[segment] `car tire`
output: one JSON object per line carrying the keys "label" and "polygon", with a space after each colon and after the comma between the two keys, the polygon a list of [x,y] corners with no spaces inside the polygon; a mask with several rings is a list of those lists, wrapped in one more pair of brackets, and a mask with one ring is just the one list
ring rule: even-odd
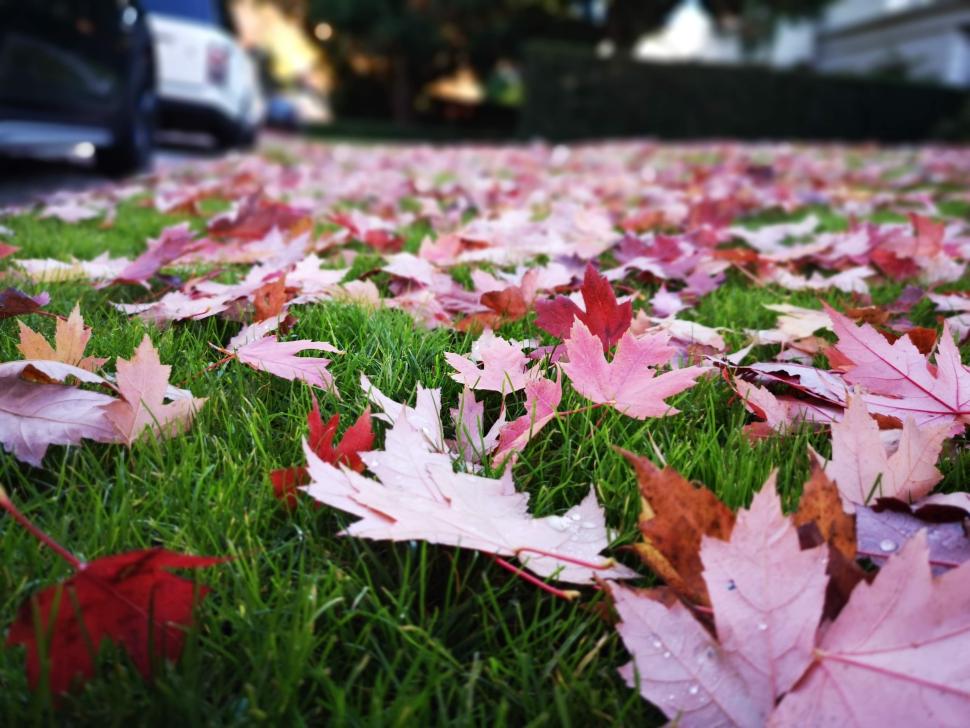
{"label": "car tire", "polygon": [[228,124],[222,129],[215,133],[216,140],[219,147],[224,150],[229,150],[233,149],[246,150],[252,149],[255,145],[257,140],[258,134],[256,127],[246,125],[243,123]]}
{"label": "car tire", "polygon": [[101,172],[110,176],[119,176],[139,171],[148,167],[153,153],[157,106],[157,101],[154,89],[147,84],[142,85],[114,133],[114,143],[110,146],[99,148],[96,155],[96,165]]}

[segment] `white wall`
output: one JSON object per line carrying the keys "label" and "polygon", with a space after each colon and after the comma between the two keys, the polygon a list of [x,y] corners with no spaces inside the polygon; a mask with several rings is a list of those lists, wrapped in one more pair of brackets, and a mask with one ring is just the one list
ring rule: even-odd
{"label": "white wall", "polygon": [[970,3],[939,3],[939,12],[921,13],[911,16],[900,15],[897,22],[858,27],[846,26],[821,30],[817,36],[815,54],[817,67],[824,71],[841,71],[861,73],[878,68],[894,61],[905,60],[914,77],[931,79],[958,86],[970,86],[970,35],[961,28],[970,28]]}

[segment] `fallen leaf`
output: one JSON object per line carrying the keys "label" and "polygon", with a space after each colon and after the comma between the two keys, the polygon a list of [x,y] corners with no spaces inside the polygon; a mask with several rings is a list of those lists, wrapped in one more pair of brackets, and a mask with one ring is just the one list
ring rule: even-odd
{"label": "fallen leaf", "polygon": [[657,573],[673,590],[690,602],[704,606],[710,606],[710,600],[702,573],[700,552],[702,540],[705,536],[728,540],[735,524],[735,515],[713,492],[703,487],[694,486],[671,468],[658,469],[647,459],[624,450],[618,450],[636,470],[641,500],[639,528],[644,540],[633,546],[644,563]]}
{"label": "fallen leaf", "polygon": [[766,715],[748,698],[746,685],[729,656],[680,601],[669,606],[624,586],[611,583],[608,588],[621,621],[616,628],[633,659],[619,670],[626,683],[659,708],[669,718],[685,728],[715,726],[760,726]]}
{"label": "fallen leaf", "polygon": [[527,382],[525,386],[525,414],[505,425],[499,435],[498,446],[493,457],[493,464],[500,468],[507,460],[523,450],[531,439],[554,418],[562,397],[561,375],[555,381],[544,378]]}
{"label": "fallen leaf", "polygon": [[281,276],[274,280],[265,284],[256,290],[253,294],[254,313],[253,318],[254,322],[259,322],[279,316],[282,312],[288,298],[286,290],[286,276]]}
{"label": "fallen leaf", "polygon": [[919,532],[925,533],[929,551],[929,563],[934,573],[939,574],[954,568],[970,560],[970,541],[966,525],[962,522],[932,523],[912,514],[877,506],[873,508],[861,507],[856,509],[858,540],[858,554],[868,558],[879,566],[884,565],[887,559],[898,551]]}
{"label": "fallen leaf", "polygon": [[629,328],[632,318],[632,304],[628,301],[619,305],[610,282],[589,263],[586,269],[581,293],[586,307],[584,311],[566,296],[560,296],[550,300],[536,300],[535,307],[537,312],[536,325],[556,337],[566,339],[574,328],[574,320],[580,320],[587,329],[600,339],[603,351],[608,351]]}
{"label": "fallen leaf", "polygon": [[332,374],[326,369],[331,360],[325,358],[296,356],[300,352],[311,349],[337,353],[343,353],[328,343],[305,340],[300,340],[281,342],[274,336],[268,336],[241,345],[233,353],[240,362],[258,371],[264,371],[287,380],[298,381],[330,391],[336,395],[337,391]]}
{"label": "fallen leaf", "polygon": [[[206,596],[208,589],[169,572],[176,568],[200,568],[220,563],[224,559],[186,555],[155,548],[107,556],[82,565],[74,575],[62,583],[42,589],[22,605],[7,637],[8,646],[23,645],[27,651],[27,675],[30,686],[36,690],[45,676],[53,694],[65,694],[76,682],[89,680],[95,673],[95,658],[102,641],[109,640],[123,647],[140,673],[148,680],[153,676],[155,663],[163,659],[174,662],[181,655],[187,627],[191,625],[195,605]],[[46,676],[41,667],[50,666]]]}
{"label": "fallen leaf", "polygon": [[527,382],[536,379],[539,375],[538,370],[529,371],[525,368],[529,360],[520,346],[494,335],[489,329],[476,342],[477,354],[484,368],[479,369],[478,364],[469,358],[450,352],[444,354],[445,360],[457,373],[451,375],[453,380],[471,389],[496,391],[505,395],[524,388]]}
{"label": "fallen leaf", "polygon": [[55,336],[55,347],[51,347],[44,337],[22,323],[18,321],[20,338],[18,349],[26,359],[48,359],[73,365],[92,372],[98,369],[108,360],[94,357],[85,357],[84,353],[92,331],[85,327],[80,312],[79,304],[75,306],[67,320],[58,319],[56,323]]}
{"label": "fallen leaf", "polygon": [[107,416],[116,429],[122,442],[130,446],[148,430],[158,437],[169,437],[188,428],[197,411],[205,402],[206,398],[180,397],[166,404],[164,400],[172,398],[169,383],[171,366],[161,364],[158,353],[147,334],[130,360],[118,359],[116,386],[123,399],[107,405]]}
{"label": "fallen leaf", "polygon": [[13,288],[8,288],[0,291],[0,320],[12,317],[36,312],[50,302],[50,296],[46,292],[33,297]]}
{"label": "fallen leaf", "polygon": [[652,367],[669,362],[675,352],[665,335],[651,335],[638,340],[628,333],[622,336],[611,363],[606,361],[601,344],[582,321],[576,320],[566,344],[569,362],[561,365],[577,392],[596,403],[610,405],[626,415],[641,419],[675,414],[679,411],[663,400],[690,388],[706,369],[695,366],[677,369],[658,375]]}
{"label": "fallen leaf", "polygon": [[147,250],[120,271],[111,283],[115,284],[124,283],[148,286],[148,280],[153,276],[164,266],[188,252],[196,242],[193,231],[187,222],[165,228],[157,239],[149,240]]}
{"label": "fallen leaf", "polygon": [[926,536],[920,533],[884,566],[871,585],[860,583],[836,621],[821,636],[814,654],[814,664],[796,688],[783,699],[768,725],[779,726],[839,725],[850,726],[932,725],[963,726],[970,711],[970,566],[964,565],[934,579],[930,574]]}
{"label": "fallen leaf", "polygon": [[[335,448],[333,444],[340,421],[340,414],[334,414],[325,424],[322,419],[317,398],[311,394],[313,405],[307,416],[309,431],[307,444],[320,459],[334,465],[343,464],[357,472],[363,472],[365,467],[359,453],[372,449],[374,436],[371,424],[371,416],[369,408],[364,411],[352,426],[347,429],[340,443]],[[272,471],[270,475],[276,497],[284,502],[291,509],[296,507],[297,486],[306,484],[309,479],[305,466],[296,466]]]}
{"label": "fallen leaf", "polygon": [[902,337],[891,344],[867,323],[859,327],[833,309],[826,307],[839,341],[836,349],[853,364],[845,370],[845,381],[868,388],[865,399],[871,411],[901,418],[912,417],[921,426],[929,424],[945,424],[961,429],[970,413],[970,372],[962,365],[959,352],[945,321],[936,358],[936,366],[932,367],[925,355],[921,354],[908,337]]}
{"label": "fallen leaf", "polygon": [[486,456],[494,450],[499,440],[499,434],[505,425],[504,407],[492,427],[486,430],[484,420],[484,403],[476,400],[474,392],[465,386],[459,399],[458,407],[450,411],[455,428],[455,448],[467,463],[481,463]]}
{"label": "fallen leaf", "polygon": [[739,511],[729,541],[702,536],[700,557],[704,567],[703,575],[714,611],[718,639],[722,649],[732,656],[736,668],[747,685],[747,693],[761,715],[767,715],[774,706],[777,697],[787,692],[797,681],[811,662],[816,633],[821,618],[827,583],[825,550],[801,550],[797,529],[783,514],[773,475],[755,496],[750,509]]}
{"label": "fallen leaf", "polygon": [[935,466],[949,429],[946,425],[918,427],[911,418],[905,421],[896,451],[889,455],[880,437],[880,427],[869,414],[862,396],[853,396],[849,398],[842,421],[832,424],[832,459],[824,465],[826,474],[836,483],[848,509],[855,504],[868,504],[872,498],[881,496],[915,500],[927,495],[943,476]]}
{"label": "fallen leaf", "polygon": [[841,497],[836,485],[831,481],[823,469],[816,464],[804,486],[797,511],[792,516],[793,525],[800,528],[811,525],[816,529],[822,542],[829,544],[848,560],[854,560],[856,556],[856,533],[855,518],[843,510]]}
{"label": "fallen leaf", "polygon": [[108,408],[118,403],[116,399],[105,394],[56,383],[37,383],[23,380],[18,377],[0,375],[0,439],[5,449],[21,460],[39,468],[49,445],[78,445],[83,438],[106,443],[117,441],[118,435],[108,418]]}
{"label": "fallen leaf", "polygon": [[599,555],[609,545],[603,512],[592,489],[581,503],[560,516],[534,517],[527,512],[528,494],[516,491],[510,475],[498,480],[453,471],[451,456],[434,450],[433,442],[411,423],[406,410],[401,412],[386,435],[385,449],[363,454],[363,461],[379,480],[368,479],[346,468],[340,470],[320,459],[305,445],[311,483],[305,491],[318,501],[360,517],[342,533],[367,539],[405,541],[416,539],[515,558],[536,575],[573,583],[590,583],[597,578],[631,578],[636,573]]}

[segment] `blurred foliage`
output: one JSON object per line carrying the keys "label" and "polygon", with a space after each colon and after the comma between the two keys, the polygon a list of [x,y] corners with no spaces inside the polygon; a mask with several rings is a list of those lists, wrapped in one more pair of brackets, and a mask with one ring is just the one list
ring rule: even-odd
{"label": "blurred foliage", "polygon": [[[590,46],[607,39],[620,49],[630,48],[640,36],[660,28],[682,0],[606,0],[604,17],[595,0],[308,0],[307,21],[311,26],[324,21],[334,28],[333,36],[325,44],[339,81],[334,100],[337,108],[372,116],[392,115],[403,122],[414,116],[414,101],[423,85],[462,66],[470,66],[484,80],[500,60],[519,59],[524,42],[539,39],[576,42]],[[746,44],[768,36],[779,18],[808,16],[822,11],[833,0],[700,0],[724,30],[739,33]]]}
{"label": "blurred foliage", "polygon": [[[955,118],[947,133],[956,138],[960,133],[959,113],[967,94],[935,84],[862,77],[821,75],[798,71],[779,71],[755,65],[721,66],[684,63],[642,63],[623,58],[597,59],[593,53],[564,44],[534,43],[526,48],[524,70],[526,98],[521,121],[521,133],[527,137],[539,136],[552,139],[571,139],[650,135],[664,138],[827,139],[905,141],[924,138],[946,118]],[[966,107],[963,130],[970,134],[970,107]]]}

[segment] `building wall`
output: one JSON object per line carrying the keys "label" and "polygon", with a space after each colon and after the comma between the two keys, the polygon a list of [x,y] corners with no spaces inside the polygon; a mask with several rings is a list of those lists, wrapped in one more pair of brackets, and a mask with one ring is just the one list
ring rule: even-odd
{"label": "building wall", "polygon": [[904,64],[911,78],[937,81],[950,85],[970,88],[970,0],[841,0],[830,7],[820,20],[812,22],[782,23],[766,58],[775,66],[786,67],[802,64],[811,65],[822,71],[860,74],[881,70],[893,65]]}
{"label": "building wall", "polygon": [[863,21],[834,25],[827,22],[816,32],[815,63],[818,70],[836,72],[868,72],[896,63],[904,63],[913,78],[933,80],[957,86],[970,86],[970,2],[937,2],[912,3],[909,7]]}

